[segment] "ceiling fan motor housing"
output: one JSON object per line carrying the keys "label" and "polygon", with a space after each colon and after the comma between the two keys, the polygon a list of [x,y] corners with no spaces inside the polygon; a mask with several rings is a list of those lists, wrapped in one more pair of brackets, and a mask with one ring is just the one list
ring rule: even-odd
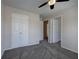
{"label": "ceiling fan motor housing", "polygon": [[50,5],[50,9],[53,9],[54,7],[54,5]]}

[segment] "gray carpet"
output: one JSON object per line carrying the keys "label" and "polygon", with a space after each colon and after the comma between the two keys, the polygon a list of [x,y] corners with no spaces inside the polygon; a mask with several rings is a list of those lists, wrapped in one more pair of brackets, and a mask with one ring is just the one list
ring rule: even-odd
{"label": "gray carpet", "polygon": [[60,47],[60,44],[56,43],[58,44],[50,44],[44,41],[44,42],[39,43],[41,44],[31,46],[27,46],[18,48],[5,51],[2,57],[2,59],[78,59],[78,55],[75,53]]}

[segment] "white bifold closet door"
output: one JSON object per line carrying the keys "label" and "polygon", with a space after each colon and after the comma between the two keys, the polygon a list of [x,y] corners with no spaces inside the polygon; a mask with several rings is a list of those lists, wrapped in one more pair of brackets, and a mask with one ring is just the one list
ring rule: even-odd
{"label": "white bifold closet door", "polygon": [[29,41],[27,40],[29,40],[28,35],[29,37],[29,32],[28,34],[29,30],[28,32],[29,28],[29,17],[26,15],[19,14],[15,13],[13,13],[12,16],[12,37],[11,44],[11,48],[15,48],[20,47],[27,46]]}
{"label": "white bifold closet door", "polygon": [[53,23],[53,43],[55,43],[59,41],[61,41],[61,18],[54,18]]}

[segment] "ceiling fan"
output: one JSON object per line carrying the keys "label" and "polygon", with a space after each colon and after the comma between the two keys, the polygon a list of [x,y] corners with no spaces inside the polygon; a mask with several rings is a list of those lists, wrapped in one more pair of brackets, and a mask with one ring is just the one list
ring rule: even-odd
{"label": "ceiling fan", "polygon": [[37,7],[40,8],[46,5],[47,3],[50,7],[50,9],[53,9],[54,8],[54,4],[57,2],[65,2],[70,0],[50,0],[44,3]]}

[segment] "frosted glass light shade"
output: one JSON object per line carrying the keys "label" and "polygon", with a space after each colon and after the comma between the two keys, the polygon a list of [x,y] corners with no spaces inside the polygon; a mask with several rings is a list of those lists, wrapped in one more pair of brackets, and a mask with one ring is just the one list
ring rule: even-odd
{"label": "frosted glass light shade", "polygon": [[51,5],[55,4],[56,0],[51,0],[47,3],[50,5]]}

